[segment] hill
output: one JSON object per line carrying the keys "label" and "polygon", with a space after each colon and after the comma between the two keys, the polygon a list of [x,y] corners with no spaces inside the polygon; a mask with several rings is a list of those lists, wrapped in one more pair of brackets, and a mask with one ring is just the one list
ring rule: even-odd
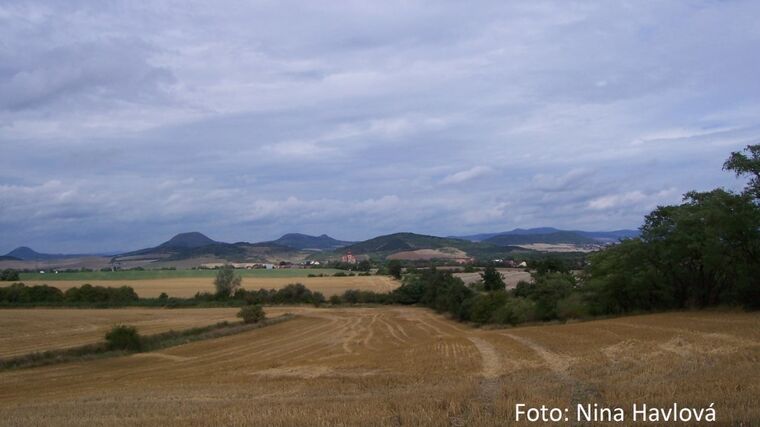
{"label": "hill", "polygon": [[202,247],[218,243],[199,232],[187,232],[185,233],[181,233],[176,235],[166,242],[158,246],[157,248],[170,249],[189,249]]}
{"label": "hill", "polygon": [[516,250],[525,251],[521,248],[511,247],[501,247],[490,243],[472,242],[467,240],[426,235],[405,232],[380,236],[342,248],[335,252],[342,253],[349,251],[356,255],[366,255],[372,258],[385,258],[395,253],[431,249],[448,249],[452,248],[464,252],[467,256],[477,258],[484,258],[499,257]]}
{"label": "hill", "polygon": [[3,259],[10,260],[14,260],[12,259],[27,261],[41,261],[55,259],[77,257],[82,255],[47,254],[45,253],[40,253],[28,247],[23,246],[15,249],[6,254],[5,257],[11,257]]}
{"label": "hill", "polygon": [[3,255],[5,256],[0,256],[0,261],[21,261],[21,259],[13,256]]}
{"label": "hill", "polygon": [[157,246],[121,254],[113,258],[114,262],[145,260],[176,261],[197,258],[209,258],[235,262],[267,262],[270,258],[282,255],[292,255],[298,250],[272,242],[251,243],[243,242],[230,243],[215,241],[198,232],[179,233],[167,241]]}
{"label": "hill", "polygon": [[500,246],[504,246],[528,244],[542,243],[553,244],[562,244],[562,243],[579,245],[592,244],[598,244],[598,241],[589,237],[586,237],[574,232],[568,231],[557,231],[544,234],[504,234],[495,236],[484,240],[483,243],[491,243]]}
{"label": "hill", "polygon": [[355,242],[343,241],[335,239],[325,234],[318,236],[314,236],[298,233],[288,233],[276,240],[269,242],[264,242],[300,250],[333,250],[350,245]]}
{"label": "hill", "polygon": [[[451,238],[463,239],[478,242],[485,241],[500,236],[533,236],[540,235],[546,238],[555,238],[558,236],[551,236],[557,233],[573,233],[579,236],[592,239],[598,242],[615,242],[627,238],[639,237],[639,230],[624,229],[611,231],[594,231],[572,230],[563,230],[552,227],[539,227],[527,229],[517,228],[510,231],[491,233],[485,233],[454,237]],[[541,241],[529,242],[532,243],[555,243],[557,242]],[[563,243],[572,243],[570,242],[560,242]]]}

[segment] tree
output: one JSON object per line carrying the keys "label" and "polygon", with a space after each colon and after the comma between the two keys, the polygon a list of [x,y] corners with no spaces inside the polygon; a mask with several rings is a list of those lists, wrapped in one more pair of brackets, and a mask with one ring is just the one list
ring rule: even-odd
{"label": "tree", "polygon": [[741,194],[719,189],[706,192],[685,193],[682,204],[659,207],[646,216],[640,239],[632,239],[591,256],[583,290],[595,314],[661,309],[741,304],[750,309],[760,308],[760,238],[760,145],[746,147],[745,153],[733,152],[724,165],[724,169],[734,171],[738,176],[750,175],[750,181]]}
{"label": "tree", "polygon": [[235,274],[234,269],[231,265],[226,265],[218,271],[214,282],[217,297],[224,298],[229,298],[241,285],[242,280],[241,276]]}
{"label": "tree", "polygon": [[388,273],[393,277],[397,279],[401,279],[402,270],[402,266],[399,260],[392,260],[388,262],[387,267]]}
{"label": "tree", "polygon": [[501,274],[493,265],[488,265],[484,270],[481,276],[486,291],[491,291],[504,290],[506,287]]}
{"label": "tree", "polygon": [[737,177],[744,175],[750,175],[750,180],[745,189],[745,194],[749,195],[756,200],[760,200],[760,144],[748,145],[744,150],[747,154],[740,152],[732,152],[730,156],[723,165],[723,170],[733,171]]}
{"label": "tree", "polygon": [[246,305],[238,312],[237,317],[242,318],[244,323],[248,324],[253,323],[257,323],[263,321],[266,317],[264,311],[260,305]]}
{"label": "tree", "polygon": [[368,260],[361,260],[357,265],[356,270],[365,272],[369,272],[371,268],[371,262]]}

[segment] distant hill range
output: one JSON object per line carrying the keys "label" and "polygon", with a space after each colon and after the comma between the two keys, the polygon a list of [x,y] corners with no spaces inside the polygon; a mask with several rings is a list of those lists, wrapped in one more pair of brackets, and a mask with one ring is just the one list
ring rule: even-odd
{"label": "distant hill range", "polygon": [[593,231],[571,230],[562,230],[550,227],[540,227],[542,228],[522,229],[518,228],[511,231],[496,233],[487,233],[464,236],[460,236],[456,238],[468,240],[475,242],[488,242],[499,245],[514,245],[540,243],[557,244],[563,243],[580,245],[598,243],[612,243],[623,239],[637,237],[641,233],[637,230]]}
{"label": "distant hill range", "polygon": [[463,239],[441,237],[404,232],[380,236],[341,248],[336,252],[343,253],[350,252],[355,255],[366,255],[373,258],[384,258],[394,253],[430,249],[456,249],[470,257],[479,258],[484,257],[489,258],[504,255],[509,252],[516,250],[524,251],[524,249],[515,247],[503,247],[487,242],[475,242]]}
{"label": "distant hill range", "polygon": [[80,257],[86,255],[78,254],[54,254],[40,253],[26,246],[22,246],[11,251],[4,256],[0,258],[0,260],[11,260],[34,261],[42,261],[54,259],[59,259]]}
{"label": "distant hill range", "polygon": [[[348,252],[377,259],[384,259],[391,255],[416,257],[441,255],[442,257],[455,258],[469,257],[483,259],[503,258],[512,253],[527,250],[519,246],[540,243],[586,245],[616,242],[621,239],[639,236],[639,232],[635,230],[624,230],[592,232],[575,230],[564,230],[548,227],[528,229],[520,229],[499,233],[487,233],[456,237],[440,237],[406,232],[384,235],[360,242],[339,241],[325,234],[314,236],[298,233],[289,233],[275,240],[255,243],[243,242],[229,243],[216,241],[199,232],[180,233],[160,245],[104,258],[113,262],[139,261],[144,264],[156,261],[173,261],[201,259],[235,262],[271,262],[283,260],[302,260],[306,258],[318,260],[335,259]],[[47,261],[92,256],[80,254],[49,254],[37,252],[27,247],[19,247],[0,258],[4,261]]]}
{"label": "distant hill range", "polygon": [[300,251],[307,250],[333,250],[351,243],[337,240],[326,235],[316,236],[295,233],[287,234],[276,240],[256,243],[243,242],[229,243],[216,241],[198,232],[180,233],[158,246],[125,253],[115,257],[113,261],[119,261],[141,259],[152,259],[168,261],[174,261],[194,258],[211,257],[237,262],[265,262],[273,258],[283,258],[292,257]]}
{"label": "distant hill range", "polygon": [[290,233],[284,235],[278,239],[270,242],[264,242],[292,248],[300,250],[332,250],[354,244],[355,242],[337,240],[325,234],[318,236],[314,236],[297,233]]}

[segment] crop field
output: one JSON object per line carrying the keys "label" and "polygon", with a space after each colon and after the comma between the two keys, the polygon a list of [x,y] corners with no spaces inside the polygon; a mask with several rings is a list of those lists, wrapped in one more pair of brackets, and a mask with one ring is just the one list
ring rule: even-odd
{"label": "crop field", "polygon": [[210,325],[223,321],[238,321],[235,308],[183,309],[174,310],[147,308],[125,308],[123,309],[8,309],[0,310],[0,358],[25,354],[38,351],[73,347],[102,341],[106,332],[115,324],[129,324],[135,326],[144,334],[155,334],[173,329],[178,330]]}
{"label": "crop field", "polygon": [[[531,274],[523,269],[513,268],[499,268],[498,270],[501,274],[504,281],[508,289],[514,288],[519,281],[532,282]],[[472,273],[454,273],[455,276],[460,278],[467,284],[473,283],[481,280],[481,272],[474,272]]]}
{"label": "crop field", "polygon": [[676,403],[702,409],[713,403],[719,425],[757,425],[760,421],[760,314],[691,312],[637,316],[572,324],[484,330],[452,322],[428,310],[408,307],[330,308],[281,307],[266,310],[271,317],[286,311],[298,314],[294,320],[232,336],[187,344],[152,353],[0,372],[0,424],[11,425],[303,425],[444,425],[512,425],[516,403],[564,407],[587,402],[629,408],[635,402],[666,408]]}
{"label": "crop field", "polygon": [[[196,270],[190,269],[178,270],[138,270],[78,272],[61,272],[56,274],[52,272],[40,273],[20,273],[20,281],[43,281],[47,282],[56,281],[98,281],[105,280],[109,281],[146,280],[176,278],[215,278],[217,270],[200,269]],[[236,269],[235,273],[245,278],[299,278],[306,277],[310,274],[318,274],[331,275],[342,270],[332,269]]]}
{"label": "crop field", "polygon": [[[192,297],[198,292],[214,292],[213,277],[190,277],[188,278],[153,279],[119,280],[59,280],[55,281],[39,280],[27,280],[23,282],[29,285],[46,284],[57,287],[63,290],[73,287],[77,287],[86,283],[108,287],[131,286],[140,297],[157,297],[164,292],[171,297]],[[244,277],[241,285],[246,289],[277,289],[293,283],[301,283],[313,291],[319,291],[328,297],[335,294],[341,294],[349,289],[371,290],[378,292],[388,292],[399,286],[399,282],[387,276],[316,277]]]}

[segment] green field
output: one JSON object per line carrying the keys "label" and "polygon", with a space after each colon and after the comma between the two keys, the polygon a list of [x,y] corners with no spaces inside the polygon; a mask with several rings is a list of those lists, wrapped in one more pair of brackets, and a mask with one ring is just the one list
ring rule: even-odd
{"label": "green field", "polygon": [[[57,274],[53,273],[20,273],[20,281],[27,281],[89,280],[93,281],[104,280],[144,280],[168,278],[181,278],[216,277],[217,270],[128,270],[130,271],[84,272],[62,272]],[[235,273],[245,277],[270,278],[295,278],[306,277],[310,274],[320,274],[331,275],[341,270],[333,269],[274,269],[270,270],[262,269],[237,269]]]}

